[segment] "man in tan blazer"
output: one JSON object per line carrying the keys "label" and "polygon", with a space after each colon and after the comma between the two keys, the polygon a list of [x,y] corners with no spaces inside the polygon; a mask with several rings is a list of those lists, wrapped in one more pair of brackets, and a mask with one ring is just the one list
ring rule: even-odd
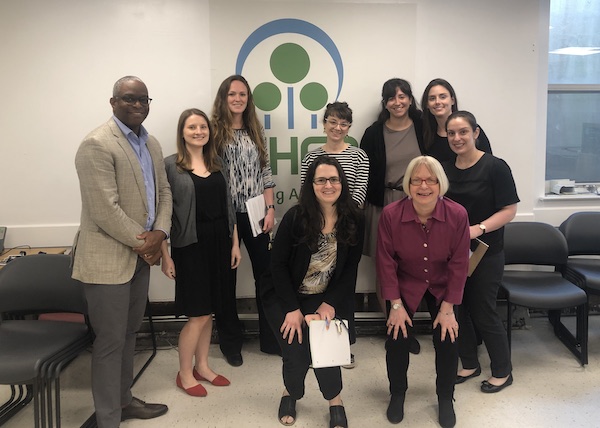
{"label": "man in tan blazer", "polygon": [[150,266],[159,262],[161,242],[168,237],[171,225],[172,198],[164,167],[162,150],[157,140],[148,134],[142,124],[149,112],[150,99],[146,85],[137,77],[126,76],[115,83],[110,101],[114,115],[110,120],[87,135],[81,144],[76,156],[75,163],[79,178],[82,201],[81,223],[73,247],[73,278],[82,281],[88,305],[89,317],[96,336],[92,356],[92,387],[97,423],[100,428],[118,428],[120,421],[132,418],[148,419],[167,413],[167,406],[160,404],[149,404],[132,396],[131,390],[136,333],[141,326],[148,295]]}

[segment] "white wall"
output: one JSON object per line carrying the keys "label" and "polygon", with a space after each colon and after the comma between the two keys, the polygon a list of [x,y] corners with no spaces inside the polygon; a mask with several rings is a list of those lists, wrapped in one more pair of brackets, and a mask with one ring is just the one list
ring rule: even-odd
{"label": "white wall", "polygon": [[[230,22],[209,23],[209,1],[200,0],[4,0],[0,4],[0,93],[3,99],[0,115],[0,224],[9,227],[5,247],[22,246],[70,245],[79,221],[80,199],[73,159],[82,137],[111,116],[109,101],[113,82],[125,74],[138,75],[147,83],[153,102],[145,125],[162,143],[165,154],[173,152],[176,121],[182,109],[194,106],[209,110],[216,90],[210,83],[225,78],[211,76],[211,46],[218,46],[218,40],[211,40],[210,25],[228,26],[246,18],[232,13]],[[387,22],[375,23],[376,40],[388,47],[390,57],[400,48],[415,50],[414,75],[396,76],[410,79],[418,99],[428,81],[435,77],[444,77],[454,84],[462,108],[473,111],[488,134],[496,155],[505,159],[512,168],[520,195],[519,218],[546,221],[557,224],[574,210],[599,209],[596,202],[539,202],[543,191],[545,140],[547,47],[549,0],[416,0],[412,1],[365,1],[357,3],[398,4],[417,4],[416,46],[406,46],[394,38],[395,28],[404,24],[401,17],[390,16]],[[382,81],[397,74],[396,70],[386,67],[386,58],[381,58],[381,63],[365,65],[364,78],[370,88],[358,102],[368,103],[375,113]],[[334,25],[344,26],[346,22],[335,22],[335,9],[349,6],[339,2],[328,5],[323,1],[281,1],[277,4],[301,3],[330,15]],[[170,300],[173,287],[154,274],[152,294],[153,300]],[[240,277],[239,296],[253,295],[247,261]],[[364,269],[358,287],[370,288],[371,272]],[[360,32],[363,28],[347,28],[347,32]]]}

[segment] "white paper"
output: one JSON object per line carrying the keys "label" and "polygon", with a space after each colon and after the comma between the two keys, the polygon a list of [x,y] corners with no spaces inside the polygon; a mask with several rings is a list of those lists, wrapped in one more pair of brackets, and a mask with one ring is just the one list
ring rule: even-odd
{"label": "white paper", "polygon": [[309,335],[312,364],[313,368],[318,368],[340,366],[350,364],[351,360],[349,335],[347,327],[349,321],[343,320],[344,326],[336,324],[341,322],[338,320],[332,320],[327,330],[325,320],[312,320],[309,325]]}
{"label": "white paper", "polygon": [[246,206],[249,219],[253,235],[255,237],[262,233],[262,226],[261,224],[265,217],[265,202],[263,194],[257,196],[246,201]]}

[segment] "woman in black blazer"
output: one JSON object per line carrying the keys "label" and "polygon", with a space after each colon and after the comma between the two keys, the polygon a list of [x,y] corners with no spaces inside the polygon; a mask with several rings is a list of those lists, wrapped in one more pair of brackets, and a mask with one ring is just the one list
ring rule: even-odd
{"label": "woman in black blazer", "polygon": [[[346,178],[338,161],[328,156],[320,156],[310,165],[300,194],[299,203],[285,214],[278,229],[273,245],[270,268],[262,277],[261,292],[268,321],[278,339],[283,358],[283,379],[285,387],[279,408],[279,421],[284,425],[293,425],[296,415],[295,403],[304,395],[304,380],[310,364],[307,328],[307,323],[314,319],[330,320],[337,316],[344,319],[352,315],[348,305],[349,297],[354,291],[357,275],[357,269],[361,256],[364,227],[361,215],[350,195]],[[340,394],[342,388],[341,371],[339,367],[314,369],[324,398],[330,402],[330,427],[347,427],[347,420]]]}

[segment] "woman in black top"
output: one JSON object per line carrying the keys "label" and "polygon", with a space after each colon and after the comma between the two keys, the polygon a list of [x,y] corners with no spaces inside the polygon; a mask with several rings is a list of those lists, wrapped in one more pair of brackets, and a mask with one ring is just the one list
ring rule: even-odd
{"label": "woman in black top", "polygon": [[[448,81],[440,78],[436,78],[429,82],[423,93],[421,104],[423,111],[423,134],[424,146],[426,154],[435,158],[442,163],[456,158],[456,154],[451,150],[448,144],[446,129],[446,122],[451,113],[458,111],[458,101],[454,89]],[[490,143],[484,131],[479,127],[479,133],[476,143],[477,148],[487,153],[492,154]]]}
{"label": "woman in black top", "polygon": [[180,368],[176,378],[176,385],[192,396],[205,396],[207,391],[198,381],[207,381],[217,386],[229,386],[229,380],[211,370],[208,363],[208,357],[212,328],[212,313],[218,322],[222,320],[225,314],[235,310],[235,294],[228,294],[232,272],[239,264],[241,258],[234,212],[230,201],[226,169],[222,161],[217,155],[210,124],[207,115],[199,109],[186,109],[180,116],[177,129],[177,153],[165,158],[165,166],[173,197],[172,229],[170,234],[171,246],[171,256],[165,239],[162,244],[162,271],[168,278],[176,280],[175,304],[177,315],[186,315],[188,319],[181,331],[178,342]]}
{"label": "woman in black top", "polygon": [[503,227],[515,217],[519,200],[510,168],[504,161],[480,150],[475,145],[480,131],[475,118],[471,113],[464,111],[456,111],[449,116],[446,126],[450,148],[457,155],[455,161],[449,161],[443,164],[450,183],[450,187],[447,196],[465,207],[469,216],[471,244],[472,251],[477,246],[476,237],[490,246],[473,273],[467,280],[464,291],[463,302],[458,311],[461,334],[458,339],[460,357],[463,369],[458,371],[456,383],[461,383],[482,373],[477,354],[477,331],[485,344],[491,361],[492,376],[482,383],[481,388],[482,392],[491,393],[497,392],[512,384],[512,369],[506,333],[501,320],[496,311],[496,301],[504,270]]}
{"label": "woman in black top", "polygon": [[[262,277],[261,290],[266,316],[278,340],[283,355],[283,379],[285,387],[279,409],[279,421],[285,425],[292,425],[296,418],[295,403],[304,396],[304,380],[310,364],[307,325],[313,319],[330,320],[336,316],[346,319],[353,314],[348,306],[349,297],[353,294],[357,277],[357,269],[361,256],[363,234],[364,230],[360,212],[350,195],[346,178],[338,161],[330,156],[319,156],[309,167],[300,193],[299,202],[284,215],[274,240],[270,267]],[[347,421],[341,397],[342,383],[340,366],[314,369],[323,397],[330,402],[330,427],[347,427]]]}

